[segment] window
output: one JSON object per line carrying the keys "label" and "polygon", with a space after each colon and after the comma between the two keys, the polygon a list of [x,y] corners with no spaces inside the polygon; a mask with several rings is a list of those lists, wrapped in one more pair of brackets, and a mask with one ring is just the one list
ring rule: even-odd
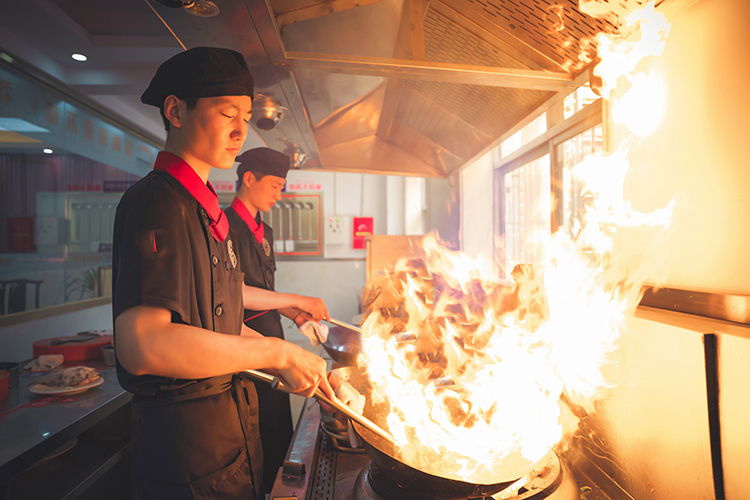
{"label": "window", "polygon": [[[599,98],[585,85],[548,108],[556,114],[564,114],[566,119],[555,127],[560,131],[543,142],[532,139],[549,132],[536,120],[525,126],[493,150],[495,174],[496,220],[494,228],[497,243],[494,249],[500,258],[501,278],[510,279],[510,273],[517,264],[542,264],[544,257],[545,245],[551,233],[559,229],[566,231],[567,235],[576,236],[582,225],[586,201],[582,193],[582,186],[572,175],[573,168],[587,156],[603,151],[603,131],[601,123],[601,106],[596,102]],[[532,135],[533,124],[541,134]]]}
{"label": "window", "polygon": [[591,90],[589,84],[587,83],[565,97],[563,104],[563,118],[567,119],[573,116],[577,112],[581,110],[586,106],[601,98]]}
{"label": "window", "polygon": [[157,147],[114,125],[89,108],[69,101],[50,89],[14,72],[11,68],[0,66],[0,85],[4,91],[0,103],[0,237],[0,316],[70,302],[111,295],[112,233],[115,210],[123,191],[150,170]]}
{"label": "window", "polygon": [[585,200],[581,193],[582,185],[572,174],[572,169],[589,155],[603,152],[602,128],[600,124],[558,145],[556,155],[557,161],[562,183],[561,189],[562,207],[562,228],[567,235],[576,237],[583,222]]}
{"label": "window", "polygon": [[520,263],[536,264],[542,262],[544,236],[549,235],[551,211],[549,153],[505,174],[503,179],[504,195],[504,223],[505,271],[508,278],[514,266]]}

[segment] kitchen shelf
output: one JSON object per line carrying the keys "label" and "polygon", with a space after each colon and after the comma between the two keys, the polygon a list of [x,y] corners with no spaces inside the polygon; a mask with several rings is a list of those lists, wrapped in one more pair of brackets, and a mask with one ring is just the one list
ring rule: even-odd
{"label": "kitchen shelf", "polygon": [[[72,449],[58,456],[39,463],[14,478],[11,499],[16,500],[27,500],[43,498],[50,500],[67,500],[95,498],[92,494],[94,486],[112,470],[114,475],[123,477],[124,481],[105,481],[109,483],[104,487],[108,500],[131,499],[130,458],[132,443],[130,436],[130,406],[127,405],[78,436],[78,441]],[[97,496],[101,498],[101,491]]]}

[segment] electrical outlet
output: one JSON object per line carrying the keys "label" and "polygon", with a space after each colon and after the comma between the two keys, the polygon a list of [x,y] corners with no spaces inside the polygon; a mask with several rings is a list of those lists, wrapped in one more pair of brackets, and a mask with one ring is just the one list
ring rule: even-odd
{"label": "electrical outlet", "polygon": [[326,219],[325,232],[325,245],[334,245],[345,244],[344,222],[342,217],[330,217]]}
{"label": "electrical outlet", "polygon": [[58,217],[38,217],[36,221],[36,241],[38,245],[60,245],[66,243],[66,220]]}

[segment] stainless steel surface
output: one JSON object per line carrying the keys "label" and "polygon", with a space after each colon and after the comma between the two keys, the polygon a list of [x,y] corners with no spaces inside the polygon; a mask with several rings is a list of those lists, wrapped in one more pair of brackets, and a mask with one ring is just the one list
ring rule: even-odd
{"label": "stainless steel surface", "polygon": [[288,459],[305,464],[307,472],[303,483],[293,484],[278,473],[269,500],[281,500],[287,498],[296,498],[300,500],[349,500],[358,474],[369,462],[369,457],[365,454],[355,454],[338,450],[333,447],[326,436],[320,430],[321,415],[317,404],[312,399],[308,399],[303,407],[290,448]]}
{"label": "stainless steel surface", "polygon": [[[618,383],[596,407],[596,412],[582,420],[574,447],[582,449],[601,476],[610,478],[620,488],[636,499],[671,500],[678,498],[714,498],[703,340],[703,334],[638,318],[630,318],[617,355],[617,373],[612,374]],[[617,492],[604,491],[614,498],[628,498]]]}
{"label": "stainless steel surface", "polygon": [[674,288],[655,288],[649,287],[644,289],[644,295],[639,305],[655,308],[701,316],[750,325],[750,296],[745,295],[717,292],[678,289]]}
{"label": "stainless steel surface", "polygon": [[320,415],[319,406],[309,399],[304,404],[286,460],[305,465],[305,472],[300,479],[296,479],[282,476],[282,467],[278,472],[270,496],[270,500],[281,500],[287,498],[307,499],[308,486],[311,481],[320,438],[319,429]]}
{"label": "stainless steel surface", "polygon": [[[318,387],[313,397],[337,410],[387,441],[396,446],[394,439],[390,434],[362,415],[356,412],[337,398],[329,399]],[[257,380],[270,384],[273,389],[291,393],[290,389],[279,378],[257,370],[245,370],[246,373]]]}
{"label": "stainless steel surface", "polygon": [[571,73],[553,73],[524,69],[500,68],[438,62],[328,54],[297,52],[286,52],[286,59],[278,64],[286,67],[311,69],[331,73],[377,76],[416,80],[424,80],[496,87],[515,88],[558,91],[574,89]]}
{"label": "stainless steel surface", "polygon": [[360,328],[345,322],[338,320],[334,318],[331,318],[325,321],[348,329],[358,333],[360,334],[362,333],[362,329]]}
{"label": "stainless steel surface", "polygon": [[132,397],[118,383],[114,367],[105,367],[101,360],[90,360],[83,363],[71,363],[62,366],[77,366],[83,364],[99,369],[104,381],[101,385],[81,393],[65,396],[41,396],[32,394],[26,386],[30,380],[44,376],[44,374],[30,374],[26,372],[21,375],[22,381],[14,390],[10,391],[9,397],[0,403],[0,484],[4,483],[89,427],[129,402]]}

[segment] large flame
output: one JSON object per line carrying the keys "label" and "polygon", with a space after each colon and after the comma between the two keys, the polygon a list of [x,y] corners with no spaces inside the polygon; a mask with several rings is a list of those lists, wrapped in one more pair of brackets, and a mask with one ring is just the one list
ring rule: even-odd
{"label": "large flame", "polygon": [[[630,141],[625,141],[615,154],[590,156],[572,172],[582,182],[589,201],[581,228],[573,238],[561,232],[543,238],[544,258],[540,266],[519,265],[511,272],[515,283],[492,281],[480,271],[486,264],[445,248],[432,235],[423,239],[424,259],[400,262],[377,283],[381,293],[364,325],[361,363],[372,385],[371,404],[386,411],[382,424],[395,436],[403,462],[427,472],[466,481],[487,484],[520,478],[578,423],[562,399],[586,408],[613,383],[606,375],[626,317],[639,302],[642,273],[620,264],[615,236],[619,230],[644,226],[664,228],[671,218],[672,205],[651,214],[638,213],[623,196]],[[627,17],[629,31],[641,27],[639,42],[602,34],[598,43],[601,61],[595,73],[603,78],[602,96],[610,96],[624,82],[629,90],[618,101],[624,106],[614,116],[638,136],[658,127],[658,115],[632,111],[651,91],[646,88],[657,80],[636,70],[641,59],[661,52],[669,27],[651,5]]]}

